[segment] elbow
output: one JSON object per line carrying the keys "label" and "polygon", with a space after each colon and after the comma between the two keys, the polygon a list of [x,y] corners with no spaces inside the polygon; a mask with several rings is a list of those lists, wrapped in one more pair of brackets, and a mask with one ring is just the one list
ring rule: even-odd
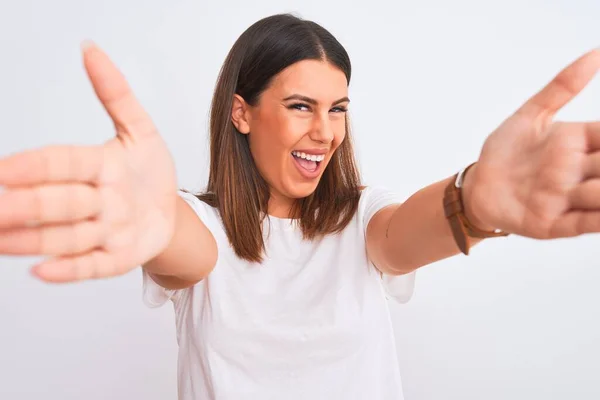
{"label": "elbow", "polygon": [[409,274],[419,268],[420,266],[410,260],[407,256],[407,252],[395,243],[390,240],[385,240],[381,253],[381,260],[380,264],[381,268],[379,268],[383,273],[394,276]]}

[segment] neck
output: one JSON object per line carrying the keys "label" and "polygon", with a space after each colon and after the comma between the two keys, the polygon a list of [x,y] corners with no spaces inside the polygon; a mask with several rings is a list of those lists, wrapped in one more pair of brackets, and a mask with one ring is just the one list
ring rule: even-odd
{"label": "neck", "polygon": [[268,215],[278,218],[292,218],[291,213],[295,200],[286,197],[275,193],[271,193],[268,203]]}

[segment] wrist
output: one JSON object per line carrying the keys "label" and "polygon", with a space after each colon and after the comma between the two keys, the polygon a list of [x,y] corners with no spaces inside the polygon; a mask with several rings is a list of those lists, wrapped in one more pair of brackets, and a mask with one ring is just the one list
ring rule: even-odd
{"label": "wrist", "polygon": [[496,228],[483,220],[480,216],[479,210],[482,208],[477,203],[478,196],[473,196],[474,190],[474,183],[477,180],[473,178],[476,176],[477,163],[475,163],[466,173],[463,178],[463,183],[461,191],[461,195],[464,209],[464,215],[472,225],[481,230],[486,231],[494,231]]}

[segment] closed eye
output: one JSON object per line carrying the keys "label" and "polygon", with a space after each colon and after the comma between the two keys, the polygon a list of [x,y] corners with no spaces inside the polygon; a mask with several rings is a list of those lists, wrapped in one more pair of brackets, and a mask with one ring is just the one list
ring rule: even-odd
{"label": "closed eye", "polygon": [[[295,103],[291,105],[287,108],[302,111],[310,111],[311,109],[310,105],[303,103]],[[344,113],[348,111],[349,110],[345,107],[339,106],[331,109],[332,112],[337,113]]]}
{"label": "closed eye", "polygon": [[335,110],[335,112],[342,113],[346,112],[349,110],[345,107],[335,107],[331,110]]}
{"label": "closed eye", "polygon": [[294,103],[287,108],[291,109],[295,109],[301,111],[307,111],[304,109],[310,110],[310,106],[306,104],[300,103]]}

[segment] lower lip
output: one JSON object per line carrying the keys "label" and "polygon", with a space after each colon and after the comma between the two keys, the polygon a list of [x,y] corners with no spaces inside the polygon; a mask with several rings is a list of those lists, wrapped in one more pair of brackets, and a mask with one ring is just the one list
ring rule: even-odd
{"label": "lower lip", "polygon": [[313,171],[309,171],[302,167],[298,161],[297,158],[292,155],[289,155],[293,158],[293,162],[296,167],[302,176],[307,179],[313,179],[319,176],[320,174],[321,165],[323,164],[323,160],[317,164],[317,168]]}

